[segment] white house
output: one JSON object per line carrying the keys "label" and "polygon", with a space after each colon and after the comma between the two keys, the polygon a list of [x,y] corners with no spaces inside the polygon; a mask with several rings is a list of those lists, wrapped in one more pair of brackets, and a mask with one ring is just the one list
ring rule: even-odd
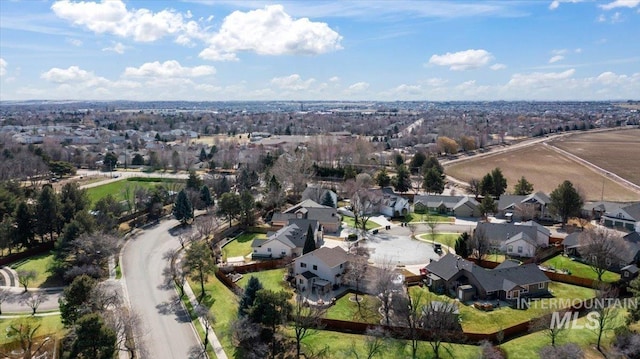
{"label": "white house", "polygon": [[507,254],[510,255],[522,257],[533,257],[536,251],[537,245],[536,241],[524,232],[520,232],[506,240],[503,245],[501,249],[503,251]]}
{"label": "white house", "polygon": [[373,191],[379,192],[376,194],[382,196],[382,199],[379,208],[379,212],[383,215],[389,217],[397,217],[405,215],[409,212],[410,206],[408,199],[405,198],[394,193],[392,189],[388,187]]}
{"label": "white house", "polygon": [[347,268],[348,256],[346,251],[339,247],[327,248],[329,247],[322,247],[299,257],[294,260],[293,271],[297,288],[302,291],[311,290],[312,293],[323,294],[329,292],[333,286],[338,286],[342,284],[344,274]]}
{"label": "white house", "polygon": [[616,208],[613,210],[605,213],[601,220],[606,227],[620,227],[630,231],[640,232],[640,202],[637,203],[632,204],[622,207]]}
{"label": "white house", "polygon": [[261,258],[271,258],[294,257],[300,256],[302,253],[308,230],[310,226],[315,236],[316,247],[323,241],[323,232],[319,222],[315,220],[297,219],[291,219],[287,225],[275,232],[267,233],[267,239],[255,239],[252,243],[252,258],[256,259]]}

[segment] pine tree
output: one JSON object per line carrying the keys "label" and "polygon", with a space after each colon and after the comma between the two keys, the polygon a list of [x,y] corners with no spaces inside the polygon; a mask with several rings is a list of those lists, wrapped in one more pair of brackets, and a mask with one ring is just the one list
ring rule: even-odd
{"label": "pine tree", "polygon": [[186,222],[194,217],[193,211],[193,207],[189,199],[186,194],[184,189],[179,192],[173,207],[173,213],[174,217],[184,224],[186,224]]}
{"label": "pine tree", "polygon": [[327,190],[324,195],[322,201],[322,205],[335,208],[336,206],[336,205],[330,192],[330,191]]}
{"label": "pine tree", "polygon": [[186,188],[188,189],[192,189],[196,191],[200,190],[202,185],[202,181],[195,171],[191,170],[190,172],[189,170],[189,176],[187,179],[186,184]]}
{"label": "pine tree", "polygon": [[51,186],[45,186],[39,194],[34,213],[36,220],[35,226],[37,234],[44,238],[45,234],[49,234],[50,240],[54,240],[53,236],[54,232],[62,230],[61,221],[61,213],[60,203],[58,197]]}
{"label": "pine tree", "polygon": [[306,254],[315,250],[316,248],[316,244],[312,227],[309,225],[307,232],[307,233],[303,248],[303,254]]}
{"label": "pine tree", "polygon": [[468,233],[469,232],[463,232],[458,238],[455,243],[455,250],[456,254],[464,258],[468,257],[470,255],[469,246],[469,241],[470,237]]}
{"label": "pine tree", "polygon": [[16,208],[15,219],[16,227],[11,231],[13,235],[13,245],[20,245],[23,247],[30,247],[35,235],[34,230],[34,222],[32,210],[26,202],[20,202]]}
{"label": "pine tree", "polygon": [[515,195],[528,195],[532,193],[534,189],[532,184],[526,180],[526,179],[523,175],[521,178],[516,184],[514,189]]}
{"label": "pine tree", "polygon": [[437,169],[432,167],[427,170],[424,176],[423,184],[423,188],[429,193],[433,193],[438,194],[442,193],[444,190],[444,175],[437,171]]}
{"label": "pine tree", "polygon": [[199,153],[199,158],[200,162],[203,162],[207,160],[208,156],[204,148],[201,148],[200,155]]}
{"label": "pine tree", "polygon": [[239,303],[238,315],[242,317],[247,315],[249,310],[253,305],[255,300],[256,294],[259,290],[264,289],[258,278],[251,276],[246,286],[242,297]]}
{"label": "pine tree", "polygon": [[207,208],[213,205],[213,199],[210,192],[209,188],[206,185],[201,188],[200,194],[200,198],[202,202]]}
{"label": "pine tree", "polygon": [[396,191],[403,193],[408,191],[411,187],[410,176],[409,172],[404,164],[398,166],[397,172],[394,183],[394,187]]}
{"label": "pine tree", "polygon": [[391,183],[391,179],[388,174],[387,170],[383,167],[378,173],[376,177],[376,182],[381,188],[388,187]]}

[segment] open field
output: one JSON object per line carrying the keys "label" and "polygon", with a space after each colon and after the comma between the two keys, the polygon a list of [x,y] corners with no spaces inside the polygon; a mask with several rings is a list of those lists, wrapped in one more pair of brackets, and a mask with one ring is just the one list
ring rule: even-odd
{"label": "open field", "polygon": [[169,179],[163,178],[152,181],[156,179],[142,178],[137,178],[133,177],[87,189],[87,194],[92,204],[93,205],[102,198],[110,194],[118,201],[121,201],[125,199],[125,189],[130,188],[132,195],[136,188],[141,187],[141,188],[150,189],[161,184],[173,191],[177,191],[181,189],[183,185],[181,180]]}
{"label": "open field", "polygon": [[640,161],[640,140],[640,129],[628,129],[626,130],[578,134],[571,136],[565,137],[552,141],[550,144],[590,162],[595,165],[613,173],[640,186],[640,172],[636,166]]}
{"label": "open field", "polygon": [[444,167],[446,174],[458,179],[468,182],[472,178],[480,179],[494,168],[500,167],[508,183],[507,192],[513,192],[514,186],[519,178],[524,175],[528,181],[534,185],[534,190],[549,193],[565,180],[571,181],[584,195],[586,200],[600,200],[604,183],[604,199],[612,201],[636,201],[640,199],[640,195],[610,179],[583,165],[554,151],[544,144],[536,144],[528,147],[466,161],[458,162]]}

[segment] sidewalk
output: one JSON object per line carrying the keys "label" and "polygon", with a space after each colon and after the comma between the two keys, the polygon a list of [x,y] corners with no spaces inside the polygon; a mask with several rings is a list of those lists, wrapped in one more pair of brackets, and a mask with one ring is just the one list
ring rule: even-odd
{"label": "sidewalk", "polygon": [[[220,342],[213,329],[209,329],[208,339],[218,359],[228,359],[228,358]],[[187,297],[192,306],[194,307],[198,305],[197,299],[190,286],[186,281],[185,283],[184,290]],[[203,329],[206,328],[201,318],[198,318]]]}

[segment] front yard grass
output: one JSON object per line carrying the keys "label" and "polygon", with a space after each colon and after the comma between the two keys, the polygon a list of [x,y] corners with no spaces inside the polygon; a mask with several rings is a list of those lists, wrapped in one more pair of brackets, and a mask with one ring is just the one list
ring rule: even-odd
{"label": "front yard grass", "polygon": [[[560,255],[558,255],[542,263],[543,266],[555,268],[557,270],[567,270],[574,276],[596,280],[597,280],[597,275],[589,265],[571,259],[571,258]],[[606,271],[601,278],[605,282],[615,282],[620,279],[620,275],[614,272]]]}
{"label": "front yard grass", "polygon": [[59,278],[51,273],[49,269],[53,263],[54,259],[54,255],[51,253],[46,253],[28,258],[10,266],[17,271],[34,271],[36,274],[36,278],[27,283],[29,287],[55,287],[64,285],[63,281]]}
{"label": "front yard grass", "polygon": [[275,291],[279,291],[283,290],[287,291],[292,292],[292,290],[287,283],[283,280],[284,274],[288,271],[284,268],[280,269],[276,269],[263,271],[244,274],[243,276],[236,284],[242,288],[245,288],[249,281],[250,277],[256,277],[261,283],[264,289]]}
{"label": "front yard grass", "polygon": [[[29,316],[25,316],[25,318],[35,318],[41,325],[35,333],[35,337],[50,336],[55,336],[60,339],[66,334],[59,315],[52,315],[50,316],[39,316],[33,317]],[[13,319],[1,319],[0,322],[0,339],[0,346],[15,341],[15,338],[8,338],[6,335],[8,327],[15,321],[19,320],[19,318]]]}
{"label": "front yard grass", "polygon": [[376,297],[369,295],[358,295],[359,301],[361,299],[360,306],[354,301],[349,300],[356,295],[350,291],[337,300],[336,303],[328,308],[326,316],[329,319],[369,323],[374,324],[380,324],[381,316],[378,311],[381,302]]}
{"label": "front yard grass", "polygon": [[227,258],[231,257],[246,256],[252,252],[251,244],[254,239],[259,238],[266,238],[266,234],[256,233],[243,233],[235,238],[227,244],[222,248],[223,253],[225,254]]}
{"label": "front yard grass", "polygon": [[127,187],[131,188],[131,191],[138,187],[149,189],[153,188],[159,185],[163,185],[167,187],[176,187],[171,190],[178,190],[184,186],[181,182],[185,182],[183,180],[179,180],[166,178],[137,178],[133,177],[112,182],[95,187],[89,188],[86,190],[92,207],[99,200],[110,194],[118,201],[125,200],[124,195],[124,191]]}
{"label": "front yard grass", "polygon": [[[342,221],[344,223],[349,227],[353,228],[357,228],[355,226],[355,222],[354,218],[346,216],[343,216]],[[371,219],[369,219],[366,225],[366,229],[369,230],[380,227],[380,224],[376,222]]]}
{"label": "front yard grass", "polygon": [[[457,233],[436,233],[435,237],[435,241],[451,248],[455,248],[455,243],[461,234]],[[416,236],[419,239],[431,243],[432,238],[430,233],[424,233]]]}
{"label": "front yard grass", "polygon": [[405,216],[405,221],[413,223],[425,223],[430,219],[428,218],[435,219],[439,223],[451,224],[455,223],[455,217],[439,214],[417,213],[410,213]]}
{"label": "front yard grass", "polygon": [[[459,306],[461,322],[464,331],[472,333],[491,333],[521,323],[555,310],[562,309],[553,307],[554,302],[549,299],[531,300],[531,307],[525,310],[515,309],[504,306],[488,312],[474,308],[471,303],[462,304]],[[551,300],[567,300],[576,301],[590,298],[596,296],[593,289],[555,282],[551,282],[549,288],[554,297]],[[439,295],[429,292],[428,287],[421,288],[416,286],[411,288],[412,294],[416,295],[418,291],[424,291],[423,297],[424,301],[431,300],[451,301],[452,299],[444,295]]]}

